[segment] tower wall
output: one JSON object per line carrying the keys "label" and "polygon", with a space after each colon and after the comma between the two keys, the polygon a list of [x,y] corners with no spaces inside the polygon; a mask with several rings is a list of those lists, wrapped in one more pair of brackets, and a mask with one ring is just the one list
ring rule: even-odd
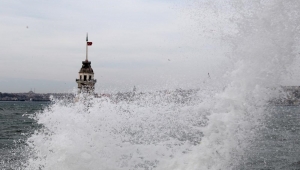
{"label": "tower wall", "polygon": [[84,92],[93,93],[94,91],[96,80],[94,78],[94,74],[93,70],[91,66],[91,62],[86,60],[82,62],[82,67],[79,72],[79,76],[77,80],[76,78],[76,82],[78,85],[78,91],[79,93]]}

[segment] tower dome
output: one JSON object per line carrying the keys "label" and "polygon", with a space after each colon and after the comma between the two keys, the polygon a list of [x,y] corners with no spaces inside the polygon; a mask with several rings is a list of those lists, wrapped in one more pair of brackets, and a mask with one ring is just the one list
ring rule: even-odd
{"label": "tower dome", "polygon": [[82,67],[79,72],[80,73],[85,73],[94,74],[93,70],[91,66],[91,62],[86,60],[87,61],[82,61]]}

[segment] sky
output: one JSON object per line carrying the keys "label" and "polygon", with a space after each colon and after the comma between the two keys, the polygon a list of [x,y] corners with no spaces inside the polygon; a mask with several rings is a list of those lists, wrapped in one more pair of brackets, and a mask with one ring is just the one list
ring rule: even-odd
{"label": "sky", "polygon": [[[112,1],[96,0],[85,1],[55,0],[50,1],[42,0],[12,0],[0,2],[0,35],[2,40],[0,44],[0,92],[27,92],[34,89],[38,93],[45,93],[70,92],[77,87],[75,80],[81,67],[81,62],[85,60],[86,46],[86,32],[89,36],[89,41],[94,43],[88,50],[90,60],[97,80],[96,91],[102,93],[114,91],[131,91],[135,85],[141,91],[176,88],[196,88],[208,78],[208,72],[212,77],[222,71],[223,62],[226,62],[223,54],[226,49],[222,47],[220,40],[214,34],[213,20],[208,16],[199,18],[198,8],[190,7],[194,4],[187,1],[171,0],[116,0]],[[204,25],[202,21],[212,20],[212,26]]]}

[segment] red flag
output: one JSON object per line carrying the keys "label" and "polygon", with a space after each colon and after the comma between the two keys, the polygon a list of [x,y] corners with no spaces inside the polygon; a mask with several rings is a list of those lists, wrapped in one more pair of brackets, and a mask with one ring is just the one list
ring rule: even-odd
{"label": "red flag", "polygon": [[90,46],[92,45],[92,42],[87,42],[87,45]]}

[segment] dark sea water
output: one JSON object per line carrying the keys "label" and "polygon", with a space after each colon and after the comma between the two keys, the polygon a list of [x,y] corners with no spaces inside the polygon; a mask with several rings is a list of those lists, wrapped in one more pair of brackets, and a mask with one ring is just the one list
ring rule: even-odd
{"label": "dark sea water", "polygon": [[[256,139],[251,147],[245,156],[238,169],[259,169],[263,170],[272,169],[282,169],[293,170],[300,169],[300,106],[272,106],[274,111],[268,115],[263,127],[256,135]],[[25,141],[34,131],[40,128],[36,121],[28,117],[29,116],[41,111],[51,103],[47,102],[0,102],[0,169],[16,169],[16,165],[21,167],[21,162],[26,162],[26,154],[24,149]]]}
{"label": "dark sea water", "polygon": [[262,170],[274,169],[299,170],[300,168],[300,106],[274,106],[274,112],[270,113],[265,121],[263,129],[257,135],[257,139],[249,152],[249,160],[246,161],[246,165],[241,169],[258,169]]}
{"label": "dark sea water", "polygon": [[7,101],[9,102],[0,102],[0,169],[11,169],[10,167],[15,165],[15,164],[20,162],[20,160],[27,160],[23,156],[24,154],[22,149],[25,144],[25,140],[39,127],[35,121],[29,117],[29,116],[41,111],[51,103],[49,102],[13,102]]}

